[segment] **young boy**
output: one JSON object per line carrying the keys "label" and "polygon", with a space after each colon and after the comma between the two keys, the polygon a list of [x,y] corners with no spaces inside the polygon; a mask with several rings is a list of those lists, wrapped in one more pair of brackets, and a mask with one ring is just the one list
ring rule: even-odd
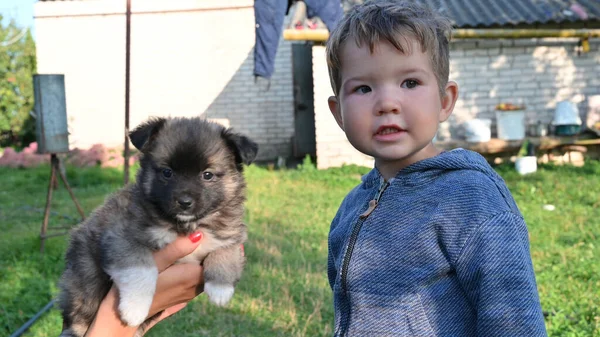
{"label": "young boy", "polygon": [[528,336],[546,336],[530,253],[526,225],[520,212],[504,182],[479,154],[461,149],[443,152],[431,144],[439,123],[445,121],[451,113],[458,96],[458,84],[448,81],[450,22],[416,2],[384,1],[370,2],[354,7],[332,33],[327,45],[327,56],[330,78],[335,96],[329,99],[330,110],[352,145],[360,151],[375,158],[375,167],[345,198],[332,222],[329,237],[328,277],[334,294],[335,336]]}

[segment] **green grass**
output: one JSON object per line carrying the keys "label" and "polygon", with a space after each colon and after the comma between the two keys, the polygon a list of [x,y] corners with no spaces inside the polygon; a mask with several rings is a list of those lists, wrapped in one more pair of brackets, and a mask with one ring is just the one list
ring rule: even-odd
{"label": "green grass", "polygon": [[[249,187],[247,221],[251,232],[246,247],[248,265],[229,308],[217,308],[209,304],[204,295],[197,298],[181,313],[154,328],[148,336],[328,336],[332,334],[332,299],[326,276],[327,236],[329,223],[343,197],[369,169],[352,166],[321,171],[306,166],[298,170],[272,171],[251,165],[246,172]],[[534,175],[521,177],[508,165],[497,169],[506,180],[528,223],[533,257],[543,308],[547,313],[546,323],[550,336],[600,336],[600,205],[600,162],[588,162],[584,168],[544,166]],[[9,336],[47,303],[56,293],[56,282],[62,270],[66,236],[48,239],[45,255],[39,253],[39,231],[47,188],[49,170],[48,166],[25,170],[0,168],[1,185],[0,196],[0,336]],[[106,195],[121,186],[122,171],[109,169],[69,169],[67,173],[79,201],[87,213],[102,202]],[[60,215],[76,218],[77,212],[65,189],[61,187],[55,193],[50,225],[74,223]],[[53,309],[38,320],[25,336],[57,336],[62,323],[58,311]],[[555,205],[556,211],[543,210],[545,204]]]}

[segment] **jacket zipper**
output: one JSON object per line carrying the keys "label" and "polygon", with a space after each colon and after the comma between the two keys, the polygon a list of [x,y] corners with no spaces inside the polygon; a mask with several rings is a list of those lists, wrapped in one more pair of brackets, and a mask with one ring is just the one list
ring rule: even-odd
{"label": "jacket zipper", "polygon": [[[368,209],[360,215],[358,220],[353,227],[342,265],[340,279],[342,291],[346,293],[346,297],[348,297],[347,292],[347,275],[350,261],[359,233],[364,222],[376,208],[383,193],[390,183],[382,179],[377,193],[374,199],[370,200]],[[346,317],[345,323],[342,327],[342,332],[339,336],[345,336],[348,326],[349,317]]]}

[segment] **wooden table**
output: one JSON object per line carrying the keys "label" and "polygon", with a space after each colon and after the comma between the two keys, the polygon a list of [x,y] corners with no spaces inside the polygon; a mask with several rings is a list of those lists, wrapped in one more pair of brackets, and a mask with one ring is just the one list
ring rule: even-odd
{"label": "wooden table", "polygon": [[[600,157],[600,139],[587,134],[581,134],[583,135],[558,137],[557,136],[547,137],[526,137],[526,139],[532,142],[535,148],[536,154],[539,156],[553,151],[570,150],[579,150],[582,152],[587,152],[594,157]],[[494,138],[487,142],[474,143],[461,140],[438,141],[434,143],[437,147],[446,150],[450,150],[456,148],[462,148],[471,150],[479,153],[488,158],[512,156],[517,155],[525,139],[521,140],[514,140],[510,141]]]}

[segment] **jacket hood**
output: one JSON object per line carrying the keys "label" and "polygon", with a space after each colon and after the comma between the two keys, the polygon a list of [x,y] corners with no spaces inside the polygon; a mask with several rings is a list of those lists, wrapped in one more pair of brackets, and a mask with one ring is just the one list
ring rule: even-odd
{"label": "jacket hood", "polygon": [[[445,151],[436,156],[417,162],[399,171],[395,177],[389,180],[399,180],[403,183],[416,184],[426,183],[446,171],[461,170],[471,170],[481,172],[493,178],[497,178],[498,176],[488,163],[485,158],[478,153],[473,151],[458,148],[450,151]],[[369,188],[381,182],[383,178],[378,169],[376,167],[362,178],[366,188]]]}

